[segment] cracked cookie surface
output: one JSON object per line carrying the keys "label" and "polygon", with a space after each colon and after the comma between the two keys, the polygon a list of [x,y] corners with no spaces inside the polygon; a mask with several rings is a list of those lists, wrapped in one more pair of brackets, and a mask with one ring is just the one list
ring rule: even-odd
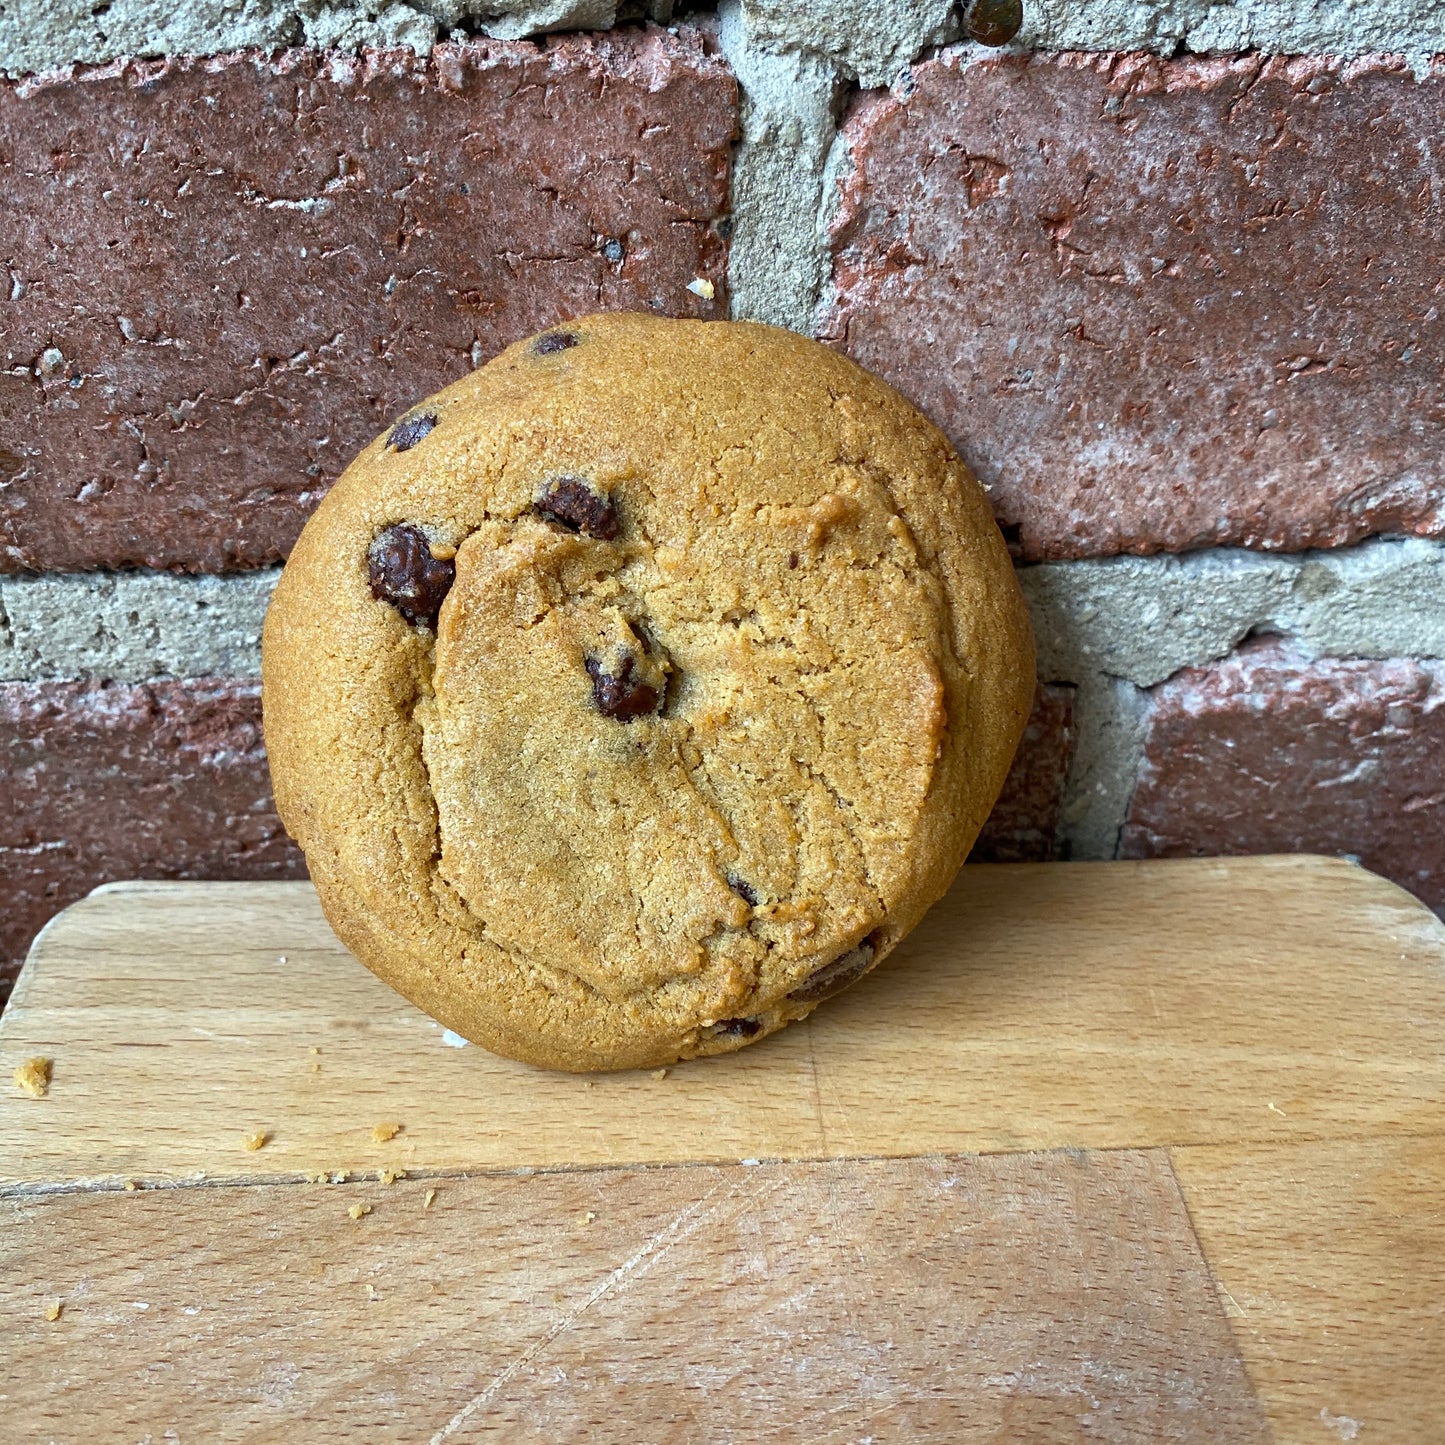
{"label": "cracked cookie surface", "polygon": [[279,810],[303,849],[329,920],[365,964],[452,1029],[495,1051],[548,1066],[582,1069],[648,1066],[749,1045],[870,971],[949,885],[1001,786],[1033,694],[1032,642],[1011,564],[981,492],[942,436],[884,384],[824,347],[770,327],[621,315],[586,317],[522,343],[420,406],[358,456],[306,527],[274,596],[263,641],[265,728]]}

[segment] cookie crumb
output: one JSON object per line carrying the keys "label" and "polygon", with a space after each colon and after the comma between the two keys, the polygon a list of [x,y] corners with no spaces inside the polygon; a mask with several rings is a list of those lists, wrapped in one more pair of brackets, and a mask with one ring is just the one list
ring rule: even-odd
{"label": "cookie crumb", "polygon": [[650,1077],[655,1081],[660,1081],[665,1080],[668,1076],[668,1069],[664,1067],[651,1071]]}
{"label": "cookie crumb", "polygon": [[376,1290],[374,1285],[369,1282],[365,1285],[368,1301],[377,1301],[380,1297]]}
{"label": "cookie crumb", "polygon": [[595,1088],[595,1081],[589,1080],[583,1081],[583,1087],[586,1089],[591,1089]]}
{"label": "cookie crumb", "polygon": [[437,1191],[430,1187],[426,1192],[423,1205],[424,1209],[430,1209],[437,1196]]}
{"label": "cookie crumb", "polygon": [[715,297],[715,287],[712,281],[703,277],[697,277],[685,286],[688,291],[707,301],[712,301]]}
{"label": "cookie crumb", "polygon": [[368,1204],[357,1203],[352,1205],[348,1208],[348,1214],[353,1221],[358,1221],[372,1212],[372,1206]]}
{"label": "cookie crumb", "polygon": [[54,1322],[60,1319],[64,1306],[63,1301],[57,1298],[46,1301],[44,1314],[47,1321]]}
{"label": "cookie crumb", "polygon": [[588,1210],[579,1215],[576,1222],[579,1226],[584,1227],[590,1225],[597,1217],[595,1212]]}
{"label": "cookie crumb", "polygon": [[52,1059],[45,1057],[33,1057],[16,1067],[13,1073],[14,1084],[20,1091],[36,1099],[47,1096],[52,1074]]}
{"label": "cookie crumb", "polygon": [[136,1192],[138,1188],[137,1182],[131,1179],[127,1179],[123,1181],[123,1187],[126,1192]]}
{"label": "cookie crumb", "polygon": [[244,1135],[242,1140],[243,1146],[247,1151],[258,1151],[268,1142],[270,1137],[267,1132],[258,1130],[250,1132]]}
{"label": "cookie crumb", "polygon": [[347,1171],[341,1170],[332,1172],[329,1177],[330,1184],[343,1184],[347,1182],[349,1177]]}
{"label": "cookie crumb", "polygon": [[371,1132],[373,1141],[377,1143],[389,1142],[401,1131],[402,1127],[401,1123],[390,1121],[384,1121],[373,1126]]}
{"label": "cookie crumb", "polygon": [[398,1180],[408,1177],[406,1171],[383,1168],[378,1171],[378,1182],[389,1186]]}

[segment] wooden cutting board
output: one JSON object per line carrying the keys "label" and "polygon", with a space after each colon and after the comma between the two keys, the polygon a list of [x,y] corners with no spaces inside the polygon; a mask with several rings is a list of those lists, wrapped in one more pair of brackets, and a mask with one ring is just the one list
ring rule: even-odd
{"label": "wooden cutting board", "polygon": [[[732,1057],[647,1073],[585,1077],[538,1073],[451,1038],[355,964],[329,933],[307,884],[134,884],[108,886],[60,916],[37,941],[0,1028],[0,1438],[9,1441],[366,1439],[639,1442],[1303,1441],[1445,1440],[1445,926],[1396,887],[1337,860],[1283,858],[971,868],[892,961],[803,1024]],[[10,1084],[12,1068],[34,1055],[54,1060],[48,1096],[32,1100]]]}

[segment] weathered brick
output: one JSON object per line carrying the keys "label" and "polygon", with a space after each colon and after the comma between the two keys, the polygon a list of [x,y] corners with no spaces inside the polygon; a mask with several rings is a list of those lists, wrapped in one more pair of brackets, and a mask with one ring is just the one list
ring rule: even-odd
{"label": "weathered brick", "polygon": [[[0,85],[0,242],[4,369],[0,374],[0,570],[136,565],[209,572],[282,558],[311,508],[354,453],[400,411],[525,333],[588,310],[635,308],[698,316],[725,315],[723,216],[737,95],[730,72],[696,30],[560,38],[545,44],[480,41],[440,47],[425,61],[406,51],[322,55],[303,51],[123,63]],[[698,275],[715,281],[712,303],[684,289]]]}
{"label": "weathered brick", "polygon": [[1057,856],[1057,834],[1065,787],[1075,744],[1072,687],[1039,684],[1032,710],[1010,772],[992,812],[969,855],[972,862],[1050,861]]}
{"label": "weathered brick", "polygon": [[56,912],[103,882],[132,878],[304,878],[302,855],[289,841],[273,808],[261,731],[259,683],[224,678],[136,685],[96,682],[0,684],[0,839],[0,958],[15,965],[40,927]]}
{"label": "weathered brick", "polygon": [[1306,851],[1354,855],[1367,867],[1400,883],[1438,910],[1445,910],[1445,663],[1409,659],[1377,661],[1308,660],[1273,642],[1247,648],[1218,664],[1185,672],[1155,689],[1141,772],[1120,847],[1126,858]]}
{"label": "weathered brick", "polygon": [[845,127],[853,164],[832,236],[835,290],[821,332],[900,387],[946,428],[992,492],[997,512],[1027,558],[1060,558],[1229,544],[1286,549],[1342,544],[1375,532],[1445,533],[1445,282],[1445,196],[1433,160],[1445,101],[1445,69],[1417,82],[1399,59],[1219,59],[1067,54],[969,62],[952,56],[916,67],[911,90],[866,98]]}

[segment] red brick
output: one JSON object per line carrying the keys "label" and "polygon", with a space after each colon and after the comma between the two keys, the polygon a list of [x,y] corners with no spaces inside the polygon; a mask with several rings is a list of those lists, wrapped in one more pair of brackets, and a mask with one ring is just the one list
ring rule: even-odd
{"label": "red brick", "polygon": [[[124,63],[0,85],[0,254],[9,266],[0,381],[0,570],[128,565],[214,571],[282,558],[314,504],[353,454],[400,411],[527,332],[593,309],[654,309],[672,314],[726,315],[725,247],[715,224],[725,209],[736,94],[731,74],[697,31],[648,29],[533,44],[480,41],[442,47],[425,61],[404,50],[351,57],[304,52]],[[713,278],[719,293],[711,304],[684,289],[696,275]],[[621,242],[623,259],[608,260],[607,242]]]}
{"label": "red brick", "polygon": [[998,800],[969,857],[972,862],[1008,862],[1049,861],[1057,857],[1057,833],[1066,781],[1074,749],[1073,688],[1040,684],[1017,755]]}
{"label": "red brick", "polygon": [[1402,659],[1379,661],[1305,661],[1277,643],[1251,648],[1210,667],[1185,672],[1156,689],[1140,777],[1122,837],[1122,854],[1131,858],[1303,851],[1354,855],[1367,867],[1397,881],[1438,910],[1445,909],[1445,663]]}
{"label": "red brick", "polygon": [[21,958],[35,933],[52,915],[102,882],[131,878],[304,878],[304,863],[274,813],[261,731],[259,683],[224,679],[130,685],[114,683],[0,683],[0,794],[8,804],[0,813],[0,958],[13,964]]}
{"label": "red brick", "polygon": [[1287,549],[1343,544],[1375,532],[1445,533],[1445,281],[1445,197],[1434,162],[1445,99],[1445,70],[1417,83],[1397,59],[1163,59],[1135,54],[1010,57],[970,64],[946,58],[917,67],[913,93],[868,98],[845,127],[854,165],[833,235],[835,296],[822,332],[903,390],[941,423],[990,487],[1001,522],[1019,529],[1021,554],[1037,560],[1230,544]]}

